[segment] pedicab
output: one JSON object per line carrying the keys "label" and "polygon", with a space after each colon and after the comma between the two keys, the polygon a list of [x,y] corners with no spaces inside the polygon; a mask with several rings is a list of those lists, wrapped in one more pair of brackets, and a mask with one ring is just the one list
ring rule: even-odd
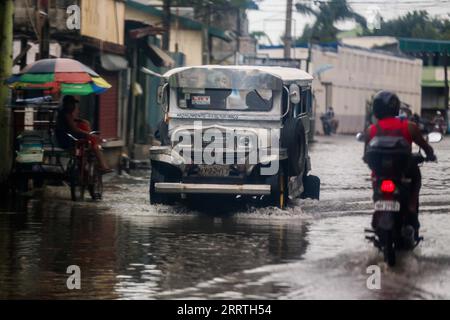
{"label": "pedicab", "polygon": [[[59,109],[60,99],[63,95],[69,95],[80,96],[92,94],[100,94],[112,87],[94,71],[76,60],[59,58],[39,60],[23,69],[20,73],[12,76],[5,81],[13,91],[13,102],[10,106],[12,117],[12,129],[14,140],[14,150],[15,154],[12,171],[12,188],[14,192],[24,193],[33,188],[41,188],[44,184],[57,185],[70,185],[72,201],[83,201],[86,189],[93,200],[101,200],[103,192],[102,174],[98,169],[98,164],[90,141],[86,139],[79,139],[68,133],[67,134],[73,142],[72,147],[64,149],[59,146],[55,135],[57,114]],[[101,132],[90,132],[97,135]]]}

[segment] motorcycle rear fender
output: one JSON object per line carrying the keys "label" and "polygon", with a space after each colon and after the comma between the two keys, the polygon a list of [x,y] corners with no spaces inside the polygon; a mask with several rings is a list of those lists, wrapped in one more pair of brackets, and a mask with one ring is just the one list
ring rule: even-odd
{"label": "motorcycle rear fender", "polygon": [[395,215],[401,213],[387,212],[376,212],[375,211],[374,216],[375,214],[374,221],[376,221],[376,228],[386,231],[391,230],[394,228],[395,222]]}

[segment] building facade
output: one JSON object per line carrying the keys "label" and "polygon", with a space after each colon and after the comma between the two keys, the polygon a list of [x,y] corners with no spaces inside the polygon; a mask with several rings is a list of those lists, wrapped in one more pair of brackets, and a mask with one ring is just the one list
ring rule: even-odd
{"label": "building facade", "polygon": [[[320,115],[325,112],[327,107],[333,107],[334,111],[339,122],[339,133],[355,133],[364,130],[366,115],[366,107],[376,92],[383,89],[388,89],[397,93],[402,101],[410,106],[413,112],[420,113],[421,103],[421,88],[422,64],[421,60],[399,55],[384,51],[360,48],[339,44],[323,46],[314,46],[311,51],[311,61],[309,72],[314,75],[313,90],[316,117],[316,131],[321,132]],[[265,47],[257,52],[278,59],[283,56],[283,48],[279,46],[273,48]],[[304,47],[294,48],[295,57],[302,60],[302,69],[306,69],[306,61],[308,57],[308,48]]]}

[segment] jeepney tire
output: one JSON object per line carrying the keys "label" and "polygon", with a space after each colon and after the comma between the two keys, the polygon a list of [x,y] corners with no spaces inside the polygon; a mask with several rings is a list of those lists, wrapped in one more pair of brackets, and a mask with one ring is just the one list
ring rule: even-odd
{"label": "jeepney tire", "polygon": [[40,177],[38,177],[33,179],[33,188],[40,189],[41,189],[45,186],[45,182],[44,178]]}
{"label": "jeepney tire", "polygon": [[288,158],[287,163],[288,171],[287,173],[288,177],[297,176],[302,174],[306,164],[307,144],[305,130],[301,119],[289,118],[291,119],[287,119],[281,131],[281,147],[287,149]]}
{"label": "jeepney tire", "polygon": [[159,182],[175,182],[177,176],[173,170],[167,166],[157,162],[151,162],[151,172],[149,193],[150,203],[151,205],[158,204],[169,205],[174,203],[176,199],[176,195],[171,194],[157,193],[155,191],[155,184]]}
{"label": "jeepney tire", "polygon": [[303,179],[303,183],[304,191],[301,196],[302,199],[306,199],[309,198],[315,200],[320,200],[320,186],[321,182],[319,177],[312,175],[305,175]]}
{"label": "jeepney tire", "polygon": [[286,208],[289,199],[288,182],[288,178],[286,174],[286,170],[281,166],[278,174],[270,176],[266,179],[266,183],[271,186],[271,193],[269,197],[270,206],[271,205],[275,206],[283,210]]}
{"label": "jeepney tire", "polygon": [[19,194],[26,193],[29,191],[29,179],[27,176],[19,174],[16,178],[16,188],[15,188]]}

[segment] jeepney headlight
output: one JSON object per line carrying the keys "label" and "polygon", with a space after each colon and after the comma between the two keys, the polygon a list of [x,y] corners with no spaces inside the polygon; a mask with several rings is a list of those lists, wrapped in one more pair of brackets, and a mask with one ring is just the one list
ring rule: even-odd
{"label": "jeepney headlight", "polygon": [[247,136],[241,136],[239,139],[238,144],[239,146],[250,147],[251,145],[251,139]]}
{"label": "jeepney headlight", "polygon": [[256,135],[252,134],[246,134],[242,135],[239,135],[237,141],[237,147],[240,148],[244,148],[248,150],[253,150],[254,147],[258,147],[257,146],[258,137]]}

